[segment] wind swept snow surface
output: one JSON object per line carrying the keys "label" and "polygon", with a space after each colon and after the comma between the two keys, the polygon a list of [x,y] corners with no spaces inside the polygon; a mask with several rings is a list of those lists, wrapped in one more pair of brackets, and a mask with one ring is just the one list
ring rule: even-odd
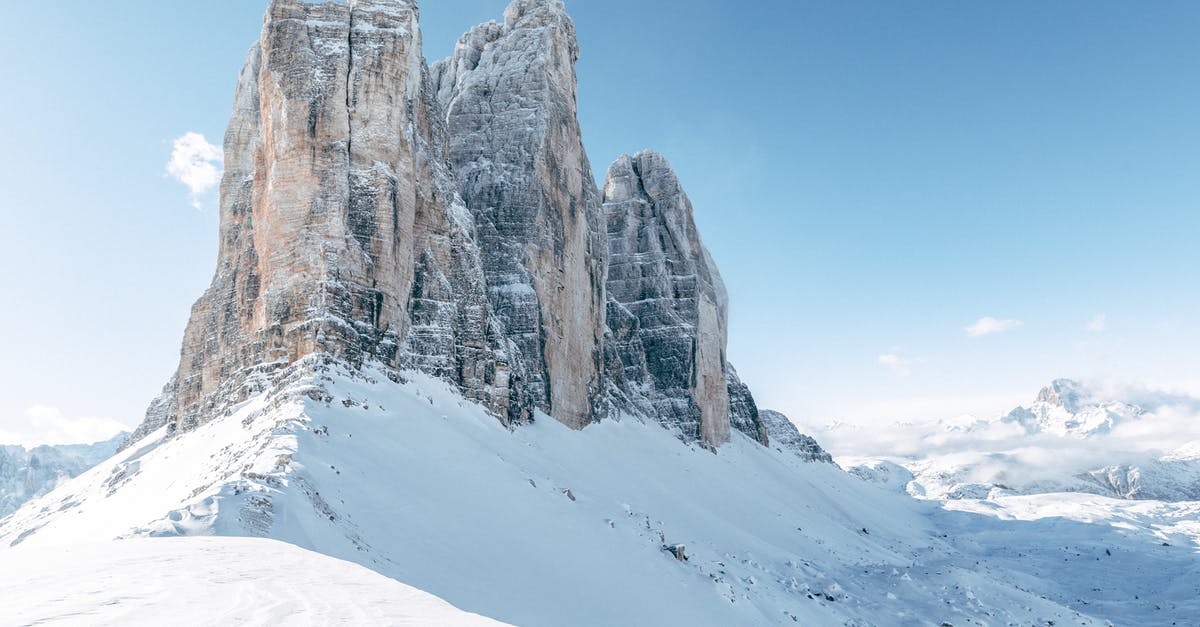
{"label": "wind swept snow surface", "polygon": [[[354,373],[336,363],[310,358],[293,367],[289,375],[227,415],[174,438],[157,433],[0,522],[0,564],[23,550],[139,536],[265,536],[350,561],[445,599],[462,609],[523,626],[696,625],[1042,625],[1105,625],[1107,615],[1091,612],[1081,585],[1061,586],[1058,581],[1088,582],[1117,562],[1041,560],[1035,570],[994,550],[993,545],[1042,547],[1045,541],[989,514],[956,512],[860,481],[829,464],[806,463],[793,454],[769,450],[740,435],[716,452],[682,443],[663,427],[631,419],[601,422],[578,433],[546,417],[512,432],[439,381],[415,374]],[[1119,615],[1186,620],[1186,604],[1155,613],[1130,595]],[[1174,546],[1160,576],[1187,573],[1196,549]],[[1161,544],[1141,536],[1128,536],[1123,550],[1149,551]],[[1091,533],[1088,523],[1063,521],[1061,533]],[[961,539],[938,528],[949,525],[964,531]]]}
{"label": "wind swept snow surface", "polygon": [[440,599],[359,566],[275,541],[260,538],[201,538],[138,539],[51,549],[30,547],[5,553],[0,576],[0,624],[76,624],[99,625],[201,624],[210,625],[371,625],[463,627],[502,627],[502,623],[458,610]]}

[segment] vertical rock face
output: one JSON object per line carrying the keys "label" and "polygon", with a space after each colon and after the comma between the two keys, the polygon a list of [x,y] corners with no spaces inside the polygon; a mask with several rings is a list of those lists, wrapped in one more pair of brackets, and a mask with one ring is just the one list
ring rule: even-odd
{"label": "vertical rock face", "polygon": [[611,345],[610,371],[627,402],[668,425],[680,429],[685,437],[715,446],[729,440],[731,424],[731,389],[737,398],[737,426],[765,444],[752,399],[726,364],[727,300],[724,284],[695,227],[692,206],[669,163],[658,153],[643,152],[633,156],[622,156],[609,169],[603,191],[609,245],[608,296],[608,324]]}
{"label": "vertical rock face", "polygon": [[601,393],[605,252],[599,194],[582,143],[576,112],[576,78],[574,65],[579,53],[573,25],[559,0],[517,0],[506,10],[504,25],[489,22],[461,37],[453,57],[434,65],[432,71],[448,124],[451,159],[461,194],[475,218],[492,308],[503,321],[511,347],[510,363],[520,391],[513,395],[510,413],[514,419],[527,418],[535,407],[576,428],[595,420],[595,406]]}
{"label": "vertical rock face", "polygon": [[727,364],[727,381],[730,400],[730,417],[731,427],[745,434],[766,447],[773,439],[748,386],[742,382],[732,364]]}
{"label": "vertical rock face", "polygon": [[245,384],[253,370],[290,363],[320,350],[355,363],[369,356],[391,365],[417,368],[459,382],[468,396],[487,403],[506,398],[503,372],[498,372],[490,348],[487,303],[472,220],[455,195],[445,153],[443,124],[421,52],[416,4],[402,0],[355,0],[346,4],[276,0],[269,6],[259,44],[253,49],[240,78],[232,120],[226,136],[218,269],[212,286],[192,310],[175,386],[173,415],[166,420],[186,429],[236,391],[227,387]]}

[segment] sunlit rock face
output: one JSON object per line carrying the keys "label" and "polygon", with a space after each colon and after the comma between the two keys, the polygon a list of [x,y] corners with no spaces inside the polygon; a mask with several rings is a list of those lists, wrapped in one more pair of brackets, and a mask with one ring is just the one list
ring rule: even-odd
{"label": "sunlit rock face", "polygon": [[346,4],[275,0],[268,9],[260,42],[252,49],[239,81],[232,120],[226,135],[218,267],[212,286],[194,307],[185,337],[170,410],[158,420],[186,430],[255,383],[253,375],[321,350],[356,364],[369,356],[390,365],[418,369],[458,382],[469,398],[507,406],[506,375],[494,359],[499,333],[491,333],[481,262],[471,217],[456,196],[446,157],[443,122],[423,58],[415,4],[398,0],[359,0]]}

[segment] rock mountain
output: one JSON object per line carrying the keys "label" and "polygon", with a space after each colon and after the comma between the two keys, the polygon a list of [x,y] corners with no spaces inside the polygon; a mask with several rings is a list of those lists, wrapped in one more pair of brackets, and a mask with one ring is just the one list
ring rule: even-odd
{"label": "rock mountain", "polygon": [[356,365],[370,361],[396,371],[413,369],[447,381],[509,425],[529,422],[538,410],[577,430],[608,416],[631,415],[655,419],[685,440],[716,448],[738,431],[765,445],[769,434],[752,396],[726,359],[728,310],[725,287],[695,227],[692,206],[668,160],[652,151],[621,157],[610,167],[602,191],[595,184],[577,120],[575,63],[579,53],[573,24],[560,0],[514,0],[500,22],[489,22],[464,34],[450,58],[428,65],[423,57],[416,0],[352,0],[348,3],[273,0],[239,78],[232,117],[224,142],[225,172],[221,187],[219,256],[212,285],[192,308],[177,372],[130,441],[166,425],[173,433],[192,430],[267,387],[279,371],[317,353]]}

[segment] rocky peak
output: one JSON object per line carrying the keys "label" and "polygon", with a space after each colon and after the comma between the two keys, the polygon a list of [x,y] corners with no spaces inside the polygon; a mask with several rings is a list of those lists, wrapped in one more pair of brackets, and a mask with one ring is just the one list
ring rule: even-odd
{"label": "rocky peak", "polygon": [[1002,420],[1019,424],[1029,433],[1044,433],[1061,436],[1084,438],[1111,432],[1118,424],[1139,419],[1146,411],[1141,407],[1121,401],[1100,399],[1086,386],[1070,379],[1058,379],[1040,391],[1034,403],[1029,407],[1018,407],[1005,416]]}
{"label": "rocky peak", "polygon": [[[693,219],[693,208],[668,160],[655,152],[645,151],[632,156],[624,154],[609,167],[604,188],[604,209],[607,223],[609,260],[607,287],[610,372],[625,401],[683,433],[685,437],[716,446],[730,439],[731,422],[731,388],[740,393],[741,385],[726,363],[727,297],[719,272],[701,241]],[[756,440],[767,441],[757,424],[757,411],[751,398],[740,423]]]}
{"label": "rocky peak", "polygon": [[504,12],[504,20],[506,29],[510,31],[521,28],[536,28],[553,27],[562,29],[570,34],[570,43],[574,42],[574,28],[573,23],[566,10],[564,3],[560,0],[513,0]]}
{"label": "rocky peak", "polygon": [[1084,398],[1084,392],[1081,383],[1068,379],[1056,379],[1048,386],[1040,391],[1036,400],[1040,403],[1045,403],[1052,406],[1060,407],[1069,412],[1074,413],[1079,411]]}

